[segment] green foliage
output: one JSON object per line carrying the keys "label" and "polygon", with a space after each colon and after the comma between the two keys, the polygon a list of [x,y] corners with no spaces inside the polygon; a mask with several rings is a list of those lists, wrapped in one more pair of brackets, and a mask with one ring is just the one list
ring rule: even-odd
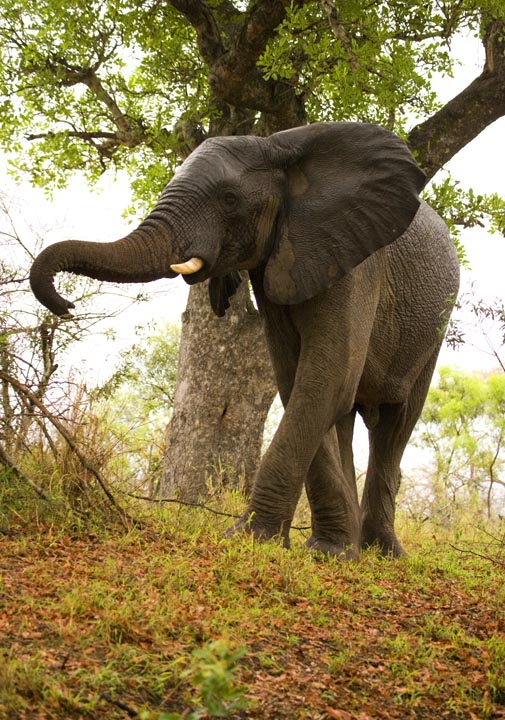
{"label": "green foliage", "polygon": [[[334,18],[329,23],[320,3],[306,3],[299,7],[293,3],[279,32],[269,44],[259,63],[266,78],[283,79],[294,85],[302,96],[306,97],[309,120],[359,120],[378,123],[403,132],[409,119],[426,115],[439,107],[431,85],[433,73],[450,74],[453,66],[445,36],[449,20],[446,8],[436,10],[431,3],[414,2],[370,3],[365,6],[355,0],[347,0],[336,5]],[[452,31],[469,20],[465,14],[458,12]]]}
{"label": "green foliage", "polygon": [[[170,2],[132,2],[128,0],[78,0],[70,5],[56,0],[4,0],[0,14],[0,146],[11,155],[13,168],[49,191],[64,185],[73,172],[83,172],[91,184],[106,170],[126,170],[131,178],[134,203],[144,209],[151,205],[187,151],[184,127],[192,125],[211,133],[214,120],[224,121],[219,132],[243,132],[239,114],[245,110],[252,130],[261,130],[261,101],[250,100],[246,108],[231,108],[213,95],[197,32],[184,15],[173,8]],[[451,74],[454,63],[450,50],[450,39],[461,30],[480,35],[482,15],[504,16],[501,1],[444,3],[417,0],[365,3],[349,0],[336,3],[328,16],[322,2],[314,0],[300,4],[293,1],[280,27],[271,36],[257,64],[264,78],[283,90],[289,84],[305,106],[309,120],[361,120],[377,122],[403,133],[414,118],[423,118],[440,107],[431,84],[435,74]],[[236,47],[237,29],[256,8],[253,3],[204,3],[219,28],[224,49]],[[226,125],[236,111],[240,123]]]}
{"label": "green foliage", "polygon": [[[457,369],[444,367],[440,369],[438,381],[430,390],[414,440],[415,444],[431,450],[434,460],[432,492],[436,504],[442,508],[462,497],[473,498],[486,507],[488,515],[503,512],[505,483],[500,479],[505,466],[504,442],[505,438],[505,374],[486,376],[468,373]],[[493,506],[493,491],[495,495],[495,503]]]}
{"label": "green foliage", "polygon": [[236,663],[247,653],[245,648],[233,649],[226,640],[220,639],[211,642],[203,647],[193,651],[190,667],[181,673],[181,677],[190,679],[197,692],[195,702],[197,709],[189,715],[190,720],[197,720],[203,717],[229,717],[235,712],[245,709],[247,705],[244,695],[245,689],[236,685]]}
{"label": "green foliage", "polygon": [[28,173],[36,184],[49,189],[64,186],[71,172],[83,170],[91,184],[106,168],[127,169],[133,178],[144,178],[144,184],[137,179],[136,187],[137,197],[150,201],[163,188],[178,162],[172,151],[176,141],[169,131],[178,116],[188,113],[206,117],[207,89],[204,67],[198,57],[194,31],[168,3],[161,6],[113,0],[79,0],[71,5],[50,0],[42,0],[35,6],[25,0],[5,0],[0,17],[0,95],[3,99],[0,115],[0,143],[7,152],[16,152],[15,168],[20,173]]}
{"label": "green foliage", "polygon": [[490,660],[488,674],[492,700],[497,703],[505,704],[505,643],[504,638],[494,634],[488,641],[487,648],[490,656]]}
{"label": "green foliage", "polygon": [[139,326],[135,328],[136,341],[126,350],[120,353],[118,366],[110,378],[99,388],[93,392],[96,397],[106,399],[113,403],[122,404],[126,399],[135,411],[151,422],[156,422],[158,417],[166,422],[174,400],[177,362],[179,351],[180,327],[169,323],[150,326]]}
{"label": "green foliage", "polygon": [[505,235],[505,200],[495,193],[488,195],[476,193],[473,189],[463,189],[458,181],[449,176],[439,183],[432,183],[426,197],[427,201],[436,209],[446,222],[457,247],[461,261],[466,264],[464,249],[460,241],[462,229],[479,226],[484,227],[490,232]]}
{"label": "green foliage", "polygon": [[164,432],[170,417],[174,400],[180,331],[178,326],[165,323],[158,326],[135,328],[136,341],[130,348],[120,353],[118,366],[110,378],[101,386],[91,392],[92,398],[102,407],[109,417],[113,417],[114,432],[123,444],[127,437],[131,451],[123,456],[123,461],[129,467],[133,477],[153,478],[159,474],[162,461]]}

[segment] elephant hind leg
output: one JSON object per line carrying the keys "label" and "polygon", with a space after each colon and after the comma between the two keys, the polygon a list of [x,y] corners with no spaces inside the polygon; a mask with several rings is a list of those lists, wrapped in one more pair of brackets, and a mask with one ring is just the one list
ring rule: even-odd
{"label": "elephant hind leg", "polygon": [[361,538],[360,543],[362,548],[376,546],[384,556],[399,557],[405,553],[395,533],[394,526],[396,496],[400,486],[400,464],[406,447],[423,407],[430,384],[438,354],[438,347],[415,383],[406,402],[399,404],[384,404],[380,406],[378,421],[369,431],[369,461],[361,505]]}

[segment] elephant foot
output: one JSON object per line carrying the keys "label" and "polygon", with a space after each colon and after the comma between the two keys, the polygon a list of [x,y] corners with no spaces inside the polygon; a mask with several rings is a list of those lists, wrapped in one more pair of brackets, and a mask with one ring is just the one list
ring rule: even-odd
{"label": "elephant foot", "polygon": [[306,541],[304,546],[312,552],[322,554],[326,556],[336,557],[341,560],[345,561],[352,560],[357,560],[359,557],[359,553],[355,546],[351,543],[335,542],[319,538],[313,535]]}
{"label": "elephant foot", "polygon": [[263,519],[253,512],[246,512],[234,525],[224,532],[224,537],[229,538],[239,533],[246,533],[253,536],[254,539],[260,541],[266,541],[274,539],[280,539],[285,548],[290,548],[289,531],[290,523],[287,521],[275,521]]}
{"label": "elephant foot", "polygon": [[370,549],[377,548],[381,556],[388,558],[395,559],[406,556],[407,555],[395,534],[390,532],[374,533],[362,533],[361,544],[361,549]]}

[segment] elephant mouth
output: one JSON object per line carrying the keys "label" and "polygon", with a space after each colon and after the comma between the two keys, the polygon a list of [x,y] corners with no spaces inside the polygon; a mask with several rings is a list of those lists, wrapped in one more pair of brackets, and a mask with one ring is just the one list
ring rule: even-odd
{"label": "elephant mouth", "polygon": [[197,284],[206,280],[209,276],[209,274],[204,272],[200,272],[194,275],[184,275],[183,278],[186,283],[191,286]]}

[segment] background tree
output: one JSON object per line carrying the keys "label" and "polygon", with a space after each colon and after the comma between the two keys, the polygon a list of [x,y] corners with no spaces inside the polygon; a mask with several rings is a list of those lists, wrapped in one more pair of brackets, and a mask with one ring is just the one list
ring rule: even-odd
{"label": "background tree", "polygon": [[502,514],[505,504],[505,374],[485,376],[452,368],[442,367],[439,372],[438,383],[431,388],[417,429],[414,436],[414,443],[432,452],[430,483],[427,490],[434,513],[449,518],[458,506],[474,506],[479,510],[486,509],[487,516]]}
{"label": "background tree", "polygon": [[[0,196],[0,271],[0,371],[1,404],[0,421],[0,440],[3,444],[4,454],[15,456],[17,452],[28,448],[33,425],[39,423],[40,417],[35,406],[18,386],[24,386],[36,398],[42,402],[47,401],[52,390],[54,401],[56,384],[62,380],[58,359],[68,350],[70,345],[88,334],[96,319],[88,315],[88,320],[79,327],[72,327],[61,323],[43,308],[34,303],[26,283],[31,263],[37,250],[42,244],[41,238],[24,239],[18,231],[16,220],[5,197]],[[92,299],[91,284],[87,280],[76,282],[68,277],[69,290],[79,293],[86,305]],[[7,375],[17,380],[17,386],[7,380]]]}
{"label": "background tree", "polygon": [[[413,0],[361,3],[352,0],[236,0],[104,0],[77,0],[70,5],[52,0],[40,0],[35,7],[26,0],[4,0],[0,16],[1,61],[0,66],[0,142],[14,156],[17,169],[47,188],[62,186],[72,172],[83,171],[91,183],[106,169],[126,169],[132,179],[133,206],[138,210],[150,204],[183,158],[207,136],[250,133],[265,134],[315,120],[359,120],[379,123],[404,135],[429,178],[488,125],[505,114],[504,6],[500,0],[446,2]],[[256,313],[243,286],[224,321],[211,316],[204,286],[191,290],[184,321],[172,429],[168,437],[165,489],[178,489],[189,499],[205,490],[206,475],[213,468],[227,466],[250,477],[259,457],[263,421],[275,391]],[[452,72],[451,39],[463,30],[481,38],[486,53],[482,73],[460,94],[441,108],[431,84],[434,75]],[[443,213],[450,207],[454,194],[446,185],[442,191],[432,190],[432,200]],[[485,199],[485,211],[495,215],[504,209]]]}

